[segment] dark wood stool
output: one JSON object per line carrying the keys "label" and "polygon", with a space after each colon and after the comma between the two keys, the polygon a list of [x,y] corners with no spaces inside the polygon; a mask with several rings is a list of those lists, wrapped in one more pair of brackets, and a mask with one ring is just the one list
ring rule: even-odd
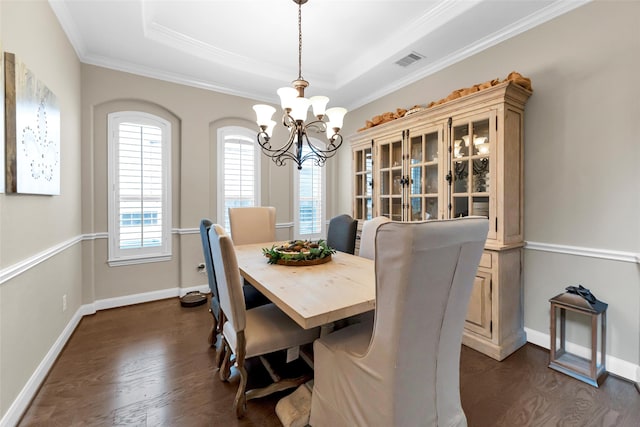
{"label": "dark wood stool", "polygon": [[[608,304],[597,300],[592,305],[582,297],[578,295],[566,292],[550,299],[551,307],[550,326],[551,338],[549,367],[573,377],[596,387],[602,384],[607,375],[605,360],[606,360],[606,312]],[[566,352],[566,310],[584,314],[591,317],[591,360]],[[558,309],[560,313],[560,334],[559,347],[556,347],[556,329],[557,325],[556,314]],[[601,332],[600,353],[600,358],[598,362],[598,319],[600,319]]]}

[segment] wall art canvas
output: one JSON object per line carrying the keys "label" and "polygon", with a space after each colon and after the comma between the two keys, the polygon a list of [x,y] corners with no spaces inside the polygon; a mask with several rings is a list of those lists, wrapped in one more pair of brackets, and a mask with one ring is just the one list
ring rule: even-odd
{"label": "wall art canvas", "polygon": [[5,111],[6,157],[5,161],[6,171],[5,176],[7,193],[14,193],[56,195],[60,194],[60,110],[57,98],[13,53],[4,52],[5,71]]}

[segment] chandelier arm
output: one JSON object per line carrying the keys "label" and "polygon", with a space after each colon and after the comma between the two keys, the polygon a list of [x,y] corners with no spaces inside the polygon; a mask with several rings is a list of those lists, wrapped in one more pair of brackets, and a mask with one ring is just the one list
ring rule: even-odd
{"label": "chandelier arm", "polygon": [[294,133],[292,132],[289,137],[286,143],[284,143],[281,147],[277,148],[272,148],[271,143],[271,139],[266,132],[262,131],[258,133],[258,142],[264,154],[268,155],[270,157],[279,157],[289,152],[290,147],[293,145],[294,137]]}
{"label": "chandelier arm", "polygon": [[291,129],[292,126],[296,126],[296,122],[290,114],[285,111],[285,112],[282,117],[282,124],[289,129]]}
{"label": "chandelier arm", "polygon": [[337,145],[334,144],[334,142],[337,138],[336,138],[327,145],[328,149],[324,149],[312,143],[305,131],[304,135],[306,142],[309,147],[311,151],[301,158],[300,164],[309,159],[313,159],[316,165],[320,166],[324,165],[327,159],[333,157],[342,143],[342,136],[338,134],[336,136],[340,138]]}
{"label": "chandelier arm", "polygon": [[[307,138],[307,142],[311,149],[315,152],[320,153],[324,156],[328,158],[333,156],[338,148],[340,148],[343,141],[343,137],[340,133],[336,133],[329,139],[329,143],[324,148],[316,146]],[[305,129],[314,129],[318,127],[322,126],[318,132],[326,132],[327,127],[327,123],[320,120],[316,120],[305,125]]]}
{"label": "chandelier arm", "polygon": [[299,156],[292,154],[290,148],[294,143],[298,130],[298,126],[292,128],[287,142],[277,148],[271,148],[271,139],[266,132],[262,131],[258,132],[257,139],[263,153],[264,154],[272,159],[277,166],[284,166],[287,160],[291,160],[297,164],[299,169],[301,168],[301,163]]}
{"label": "chandelier arm", "polygon": [[327,129],[327,123],[322,120],[315,120],[305,125],[305,131],[312,131],[318,133],[325,133]]}

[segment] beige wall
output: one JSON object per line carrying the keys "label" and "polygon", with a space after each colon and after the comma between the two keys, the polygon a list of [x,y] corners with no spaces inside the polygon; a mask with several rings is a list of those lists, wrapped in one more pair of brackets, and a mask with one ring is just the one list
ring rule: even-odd
{"label": "beige wall", "polygon": [[[18,2],[4,0],[0,3],[1,37],[4,50],[16,54],[29,68],[58,97],[61,113],[61,195],[55,196],[12,195],[0,194],[0,271],[71,239],[77,238],[81,232],[80,147],[80,63],[47,2]],[[3,416],[81,304],[81,249],[78,243],[16,277],[0,283],[0,417]],[[62,312],[62,297],[66,293],[68,309]]]}
{"label": "beige wall", "polygon": [[[534,92],[526,107],[525,120],[525,240],[530,242],[592,248],[599,252],[616,251],[640,254],[640,194],[638,190],[640,153],[636,125],[640,112],[640,86],[635,83],[640,61],[640,2],[604,2],[596,1],[577,9],[385,97],[349,113],[346,118],[346,134],[353,133],[374,115],[440,99],[453,90],[498,77],[504,78],[513,69],[532,79]],[[549,299],[564,290],[566,286],[580,283],[591,289],[597,297],[609,303],[609,354],[637,365],[640,361],[640,265],[635,263],[525,249],[524,292],[526,327],[545,334],[549,331]],[[339,182],[350,182],[350,152],[341,152]],[[344,192],[340,196],[339,209],[351,209],[350,194]]]}

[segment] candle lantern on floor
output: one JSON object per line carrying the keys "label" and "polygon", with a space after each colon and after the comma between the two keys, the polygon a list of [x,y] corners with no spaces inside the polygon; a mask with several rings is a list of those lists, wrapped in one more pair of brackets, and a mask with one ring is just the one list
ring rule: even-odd
{"label": "candle lantern on floor", "polygon": [[[551,338],[549,367],[573,377],[596,387],[602,384],[607,374],[605,361],[606,357],[606,312],[608,304],[598,300],[585,288],[572,286],[567,288],[568,292],[555,296],[549,300],[551,304],[550,323]],[[590,318],[590,334],[591,338],[590,359],[566,351],[566,311],[580,313]],[[557,343],[557,328],[559,322],[559,340]],[[598,344],[598,326],[600,326],[600,341]],[[559,311],[559,320],[556,316]]]}

